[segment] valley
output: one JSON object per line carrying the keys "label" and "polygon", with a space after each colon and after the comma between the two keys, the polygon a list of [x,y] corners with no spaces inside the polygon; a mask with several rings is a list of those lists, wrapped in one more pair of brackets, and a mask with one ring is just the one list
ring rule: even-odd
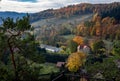
{"label": "valley", "polygon": [[[31,13],[25,14],[26,13],[8,12],[0,12],[0,17],[2,17],[0,28],[0,81],[84,81],[99,81],[120,81],[120,2],[114,2],[107,4],[96,4],[84,3],[73,5],[66,6],[59,9],[50,9],[35,13]],[[19,17],[19,19],[15,18]]]}

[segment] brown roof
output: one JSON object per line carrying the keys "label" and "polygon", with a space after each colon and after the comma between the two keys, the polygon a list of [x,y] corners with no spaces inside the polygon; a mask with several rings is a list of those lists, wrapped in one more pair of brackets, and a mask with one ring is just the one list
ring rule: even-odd
{"label": "brown roof", "polygon": [[65,62],[57,62],[56,66],[59,67],[63,67],[61,66],[65,64]]}

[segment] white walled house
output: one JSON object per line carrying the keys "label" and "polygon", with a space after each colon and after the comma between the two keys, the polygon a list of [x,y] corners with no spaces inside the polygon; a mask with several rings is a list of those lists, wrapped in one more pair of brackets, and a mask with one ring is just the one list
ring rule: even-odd
{"label": "white walled house", "polygon": [[91,51],[89,46],[85,45],[80,45],[77,47],[77,51],[80,52],[84,52],[85,54],[89,54],[90,52]]}
{"label": "white walled house", "polygon": [[42,45],[41,43],[40,48],[44,48],[46,51],[55,52],[59,52],[63,49],[55,47],[43,44]]}

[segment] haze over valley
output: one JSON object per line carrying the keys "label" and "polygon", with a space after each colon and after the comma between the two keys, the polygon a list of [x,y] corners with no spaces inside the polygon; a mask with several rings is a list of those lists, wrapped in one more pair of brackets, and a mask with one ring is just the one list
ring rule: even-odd
{"label": "haze over valley", "polygon": [[37,0],[1,0],[0,3],[0,81],[84,81],[120,81],[120,1],[118,0],[71,0],[43,0],[45,1]]}

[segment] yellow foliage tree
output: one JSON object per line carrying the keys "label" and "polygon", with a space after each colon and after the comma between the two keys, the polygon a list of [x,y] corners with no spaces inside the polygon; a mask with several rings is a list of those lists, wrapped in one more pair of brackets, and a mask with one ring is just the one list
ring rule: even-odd
{"label": "yellow foliage tree", "polygon": [[101,24],[100,22],[96,22],[95,26],[96,28],[96,34],[97,36],[101,36],[102,29]]}
{"label": "yellow foliage tree", "polygon": [[95,13],[92,20],[93,22],[100,21],[101,21],[101,18],[99,14],[97,13]]}
{"label": "yellow foliage tree", "polygon": [[66,66],[67,67],[69,71],[75,72],[84,64],[86,56],[84,53],[80,52],[75,52],[77,53],[72,53],[68,58]]}
{"label": "yellow foliage tree", "polygon": [[73,38],[73,41],[77,43],[79,45],[83,45],[84,43],[84,41],[82,37],[81,36],[77,36]]}

